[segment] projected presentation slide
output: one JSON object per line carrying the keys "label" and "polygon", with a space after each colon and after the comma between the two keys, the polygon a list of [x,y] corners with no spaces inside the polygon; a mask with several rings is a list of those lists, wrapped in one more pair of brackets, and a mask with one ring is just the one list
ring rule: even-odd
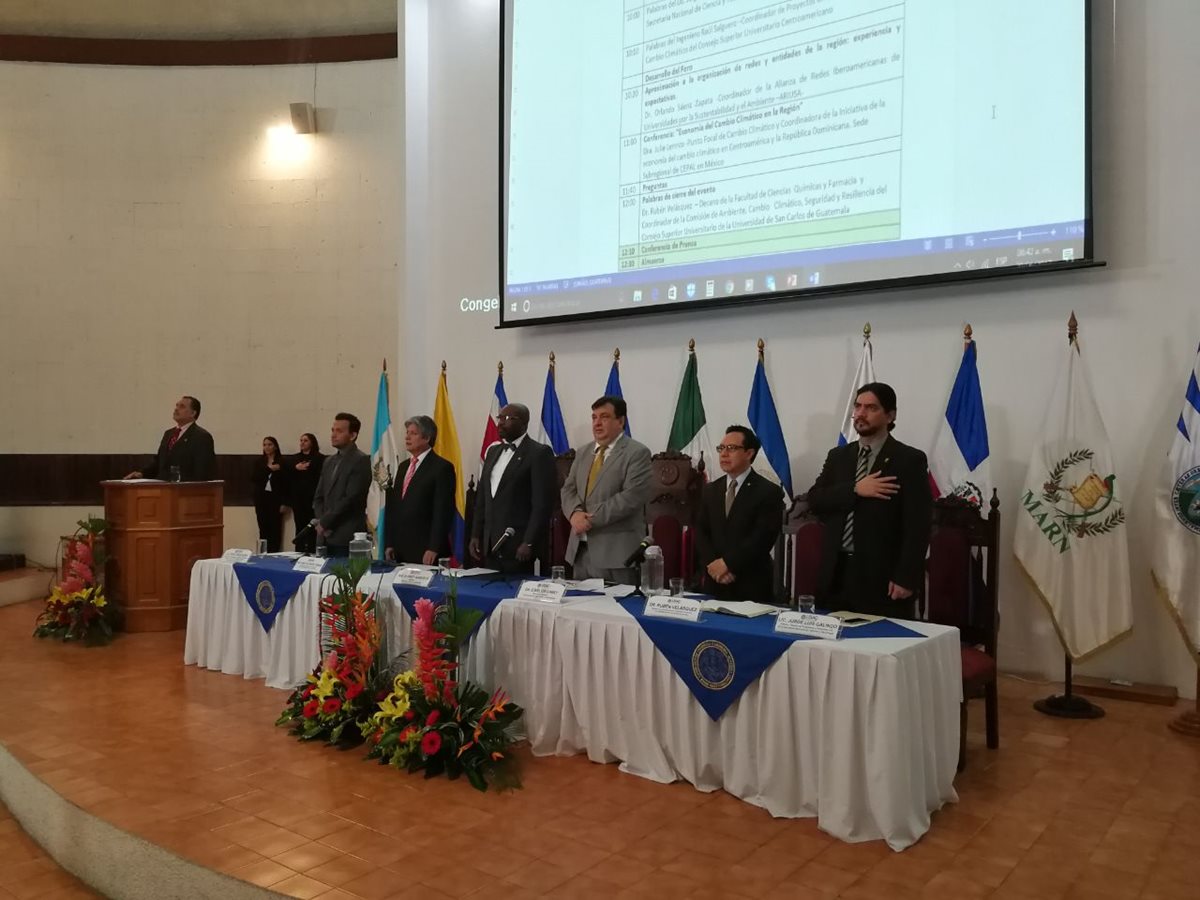
{"label": "projected presentation slide", "polygon": [[1089,254],[1086,88],[1086,0],[1014,0],[1001,4],[930,0],[884,3],[879,0],[507,0],[503,30],[506,65],[502,247],[504,324],[682,304],[743,302],[772,295],[1073,260]]}

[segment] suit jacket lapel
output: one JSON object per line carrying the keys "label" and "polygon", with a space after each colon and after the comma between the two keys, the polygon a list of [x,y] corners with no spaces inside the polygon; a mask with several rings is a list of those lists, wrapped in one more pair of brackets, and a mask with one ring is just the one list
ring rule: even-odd
{"label": "suit jacket lapel", "polygon": [[882,445],[873,463],[871,471],[874,473],[881,472],[885,466],[889,461],[894,449],[895,442],[890,433]]}

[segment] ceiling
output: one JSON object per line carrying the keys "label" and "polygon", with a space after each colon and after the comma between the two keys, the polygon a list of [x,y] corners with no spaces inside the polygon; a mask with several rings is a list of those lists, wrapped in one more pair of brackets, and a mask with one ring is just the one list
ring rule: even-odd
{"label": "ceiling", "polygon": [[0,5],[0,34],[102,38],[185,39],[228,39],[295,38],[340,35],[395,33],[397,26],[397,0],[1,0]]}

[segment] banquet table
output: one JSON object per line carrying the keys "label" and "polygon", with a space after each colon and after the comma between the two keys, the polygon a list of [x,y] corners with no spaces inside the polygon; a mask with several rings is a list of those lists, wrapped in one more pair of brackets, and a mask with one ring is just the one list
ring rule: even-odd
{"label": "banquet table", "polygon": [[[957,764],[961,671],[958,630],[925,622],[903,622],[915,636],[796,641],[714,722],[632,615],[610,596],[594,596],[557,604],[511,599],[500,601],[472,638],[462,658],[463,676],[491,690],[502,686],[525,711],[523,727],[535,755],[571,755],[582,752],[598,763],[618,762],[622,771],[664,783],[684,779],[703,791],[723,790],[781,817],[816,817],[821,829],[847,842],[883,839],[896,851],[911,845],[929,828],[931,812],[957,799],[953,784]],[[193,569],[185,661],[285,688],[298,684],[319,660],[317,610],[322,576],[309,576],[266,634],[241,593],[229,563],[208,559]],[[361,585],[375,592],[384,619],[389,659],[411,646],[411,625],[389,578],[371,575]],[[438,599],[445,581],[441,578],[422,593]]]}

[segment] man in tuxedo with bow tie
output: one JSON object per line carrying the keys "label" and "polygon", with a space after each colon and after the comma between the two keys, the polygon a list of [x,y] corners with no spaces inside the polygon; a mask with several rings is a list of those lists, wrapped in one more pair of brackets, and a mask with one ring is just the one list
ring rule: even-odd
{"label": "man in tuxedo with bow tie", "polygon": [[842,609],[896,618],[914,618],[917,597],[924,587],[925,563],[931,530],[932,502],[926,454],[893,438],[897,404],[895,390],[885,383],[873,382],[858,388],[852,418],[858,441],[830,450],[822,470],[807,497],[811,509],[825,525],[818,583],[818,604],[827,609]]}
{"label": "man in tuxedo with bow tie", "polygon": [[497,429],[502,439],[488,448],[477,490],[469,549],[472,559],[506,574],[532,574],[535,557],[547,558],[545,543],[553,507],[556,482],[554,455],[551,447],[527,437],[530,412],[525,405],[513,403],[501,409],[497,417]]}
{"label": "man in tuxedo with bow tie", "polygon": [[783,512],[783,490],[753,470],[752,465],[762,444],[750,428],[734,424],[727,429],[721,445],[717,447],[719,463],[724,475],[704,488],[695,526],[697,554],[705,572],[704,589],[720,600],[741,600],[774,603],[774,568],[771,552],[782,530]]}
{"label": "man in tuxedo with bow tie", "polygon": [[216,479],[216,467],[214,443],[211,434],[197,424],[201,409],[201,402],[194,397],[185,395],[176,402],[173,417],[175,426],[164,432],[155,457],[139,471],[133,471],[126,475],[125,479],[146,478],[172,480],[172,469],[178,469],[179,481],[202,481]]}
{"label": "man in tuxedo with bow tie", "polygon": [[430,416],[420,415],[405,420],[405,448],[411,457],[401,464],[387,493],[385,512],[385,557],[396,562],[435,565],[440,557],[449,557],[451,552],[450,535],[455,505],[456,479],[454,465],[431,449],[437,438],[437,425]]}

